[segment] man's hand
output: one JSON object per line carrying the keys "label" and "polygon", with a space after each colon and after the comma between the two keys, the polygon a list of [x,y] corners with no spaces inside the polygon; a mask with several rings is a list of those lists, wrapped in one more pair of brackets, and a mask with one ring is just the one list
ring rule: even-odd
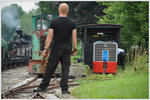
{"label": "man's hand", "polygon": [[49,52],[51,52],[49,50],[45,49],[43,52],[43,58],[41,62],[41,64],[42,66],[45,62],[46,57],[47,57]]}
{"label": "man's hand", "polygon": [[46,52],[47,52],[46,48],[43,52],[43,58],[47,55]]}
{"label": "man's hand", "polygon": [[73,51],[72,56],[75,56],[77,54],[77,50],[76,52],[74,52]]}
{"label": "man's hand", "polygon": [[43,58],[45,58],[48,54],[48,50],[46,48],[43,52]]}
{"label": "man's hand", "polygon": [[75,48],[72,52],[72,56],[75,56],[77,53],[77,49]]}

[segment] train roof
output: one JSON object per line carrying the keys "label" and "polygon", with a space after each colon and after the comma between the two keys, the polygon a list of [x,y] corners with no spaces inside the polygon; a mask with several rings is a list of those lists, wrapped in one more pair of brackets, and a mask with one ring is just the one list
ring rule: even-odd
{"label": "train roof", "polygon": [[84,28],[120,28],[125,27],[123,25],[111,24],[85,24],[87,25],[82,25],[79,27]]}

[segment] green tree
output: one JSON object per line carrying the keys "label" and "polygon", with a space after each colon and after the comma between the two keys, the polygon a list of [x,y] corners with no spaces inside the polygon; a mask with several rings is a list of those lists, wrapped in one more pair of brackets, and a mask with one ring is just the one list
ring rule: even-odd
{"label": "green tree", "polygon": [[38,7],[39,14],[57,14],[57,10],[56,6],[57,2],[52,1],[54,2],[45,1],[47,2],[43,1],[41,1],[35,5],[39,6]]}
{"label": "green tree", "polygon": [[102,24],[102,23],[119,24],[124,25],[124,28],[122,30],[122,41],[124,48],[125,49],[131,46],[132,45],[142,45],[148,47],[148,2],[121,2],[115,1],[117,2],[97,2],[102,4],[108,6],[107,8],[102,11],[107,15],[97,17],[99,18],[99,19],[98,23]]}
{"label": "green tree", "polygon": [[33,30],[32,19],[32,11],[31,11],[28,13],[25,12],[21,17],[20,21],[20,25],[23,30],[23,32],[24,32],[29,35],[32,35]]}
{"label": "green tree", "polygon": [[[100,5],[95,2],[66,2],[69,6],[69,12],[68,16],[74,20],[77,24],[77,25],[90,24],[95,23],[99,20],[96,18],[95,19],[95,15],[96,15],[100,16],[105,14],[101,11],[107,6],[102,5],[102,4]],[[42,1],[38,3],[37,2],[38,8],[39,10],[40,8],[41,14],[58,14],[58,7],[60,3],[62,3],[62,1],[60,2],[56,1],[58,2]]]}

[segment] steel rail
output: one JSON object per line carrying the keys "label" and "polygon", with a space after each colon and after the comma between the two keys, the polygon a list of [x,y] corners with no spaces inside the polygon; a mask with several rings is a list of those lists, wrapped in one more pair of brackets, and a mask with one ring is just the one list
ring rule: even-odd
{"label": "steel rail", "polygon": [[[25,89],[31,89],[39,86],[37,85],[35,86],[29,86],[17,88],[17,89],[7,93],[8,94],[3,94],[2,97],[4,99],[8,98],[11,94],[13,96],[15,92],[18,92]],[[48,87],[47,90],[55,89],[60,87],[60,85],[59,84],[55,84],[53,85]],[[73,86],[81,84],[79,83],[71,83],[67,85],[72,86]]]}
{"label": "steel rail", "polygon": [[32,95],[31,99],[36,98],[36,96],[38,96],[43,99],[45,99],[47,98],[43,96],[40,92],[37,92],[33,95]]}
{"label": "steel rail", "polygon": [[7,95],[11,93],[12,95],[14,90],[15,92],[15,90],[20,88],[23,87],[24,87],[30,84],[36,80],[38,79],[37,75],[35,78],[29,81],[28,81],[21,85],[7,91],[2,93],[1,96],[2,98],[6,98]]}
{"label": "steel rail", "polygon": [[[20,90],[22,88],[26,88],[26,86],[30,84],[38,79],[38,76],[35,77],[35,78],[31,80],[26,82],[26,83],[12,89],[1,94],[2,99],[3,98],[7,98],[7,96],[11,95],[12,93],[12,95],[16,92]],[[37,85],[35,86],[29,86],[28,88],[34,88],[39,86]],[[56,80],[56,76],[51,82],[52,83]],[[50,84],[53,85],[55,84]]]}

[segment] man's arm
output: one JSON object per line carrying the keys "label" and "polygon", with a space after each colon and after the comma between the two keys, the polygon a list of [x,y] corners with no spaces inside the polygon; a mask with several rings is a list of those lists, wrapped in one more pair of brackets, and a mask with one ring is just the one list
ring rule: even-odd
{"label": "man's arm", "polygon": [[52,41],[53,35],[53,29],[49,29],[49,32],[47,36],[44,49],[43,54],[43,55],[44,60],[47,55],[49,47]]}
{"label": "man's arm", "polygon": [[77,30],[75,28],[72,32],[72,36],[73,48],[74,49],[72,54],[73,56],[77,54]]}
{"label": "man's arm", "polygon": [[44,49],[43,54],[43,59],[41,63],[41,65],[43,65],[45,61],[45,57],[46,58],[48,54],[48,50],[52,40],[53,36],[53,29],[49,29],[49,32],[47,36]]}
{"label": "man's arm", "polygon": [[53,36],[53,29],[49,29],[49,32],[47,36],[45,44],[45,48],[48,49],[51,44]]}
{"label": "man's arm", "polygon": [[73,47],[74,49],[77,48],[77,35],[76,30],[75,28],[72,32],[72,37]]}

